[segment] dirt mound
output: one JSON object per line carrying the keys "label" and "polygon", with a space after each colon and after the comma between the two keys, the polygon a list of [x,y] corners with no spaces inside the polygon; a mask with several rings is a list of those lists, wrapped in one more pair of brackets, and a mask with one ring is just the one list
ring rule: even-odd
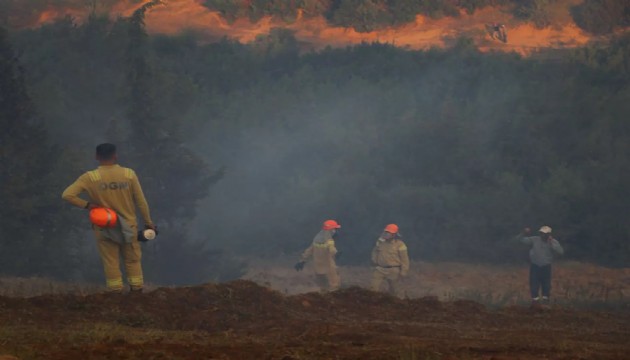
{"label": "dirt mound", "polygon": [[574,359],[594,356],[604,359],[624,359],[630,347],[627,340],[630,335],[630,311],[598,312],[556,308],[545,310],[511,307],[495,311],[469,300],[442,302],[435,297],[400,299],[354,286],[331,293],[308,293],[288,296],[250,281],[240,280],[229,283],[177,288],[162,288],[143,294],[44,295],[25,299],[0,297],[0,354],[10,354],[29,359],[119,359],[167,358],[172,359],[303,359],[332,358],[346,359],[457,358],[481,359],[496,358],[532,359],[540,357]]}
{"label": "dirt mound", "polygon": [[0,297],[0,316],[8,311],[21,313],[50,323],[65,324],[86,320],[112,319],[121,324],[133,327],[156,327],[172,330],[199,330],[214,332],[246,327],[250,329],[264,328],[270,323],[281,322],[293,319],[302,321],[375,319],[391,321],[420,320],[433,313],[465,316],[467,314],[487,311],[482,305],[469,301],[458,301],[443,304],[433,297],[410,300],[405,300],[355,287],[325,294],[315,293],[287,296],[245,279],[223,284],[207,284],[199,286],[176,288],[160,288],[147,294],[95,294],[86,296],[72,295],[46,295],[23,299]]}

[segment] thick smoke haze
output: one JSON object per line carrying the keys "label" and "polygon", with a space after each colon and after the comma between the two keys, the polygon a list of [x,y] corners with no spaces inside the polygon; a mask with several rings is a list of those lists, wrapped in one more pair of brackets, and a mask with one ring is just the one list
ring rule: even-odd
{"label": "thick smoke haze", "polygon": [[[119,139],[121,164],[137,169],[141,180],[155,186],[146,195],[167,235],[147,251],[147,258],[158,258],[182,250],[168,267],[171,283],[192,273],[184,282],[229,278],[239,274],[229,256],[297,258],[327,218],[335,218],[343,225],[338,242],[342,264],[367,264],[371,247],[387,223],[398,223],[413,259],[500,262],[520,260],[522,254],[506,242],[524,226],[551,225],[573,258],[619,265],[625,261],[628,230],[623,214],[630,210],[624,200],[630,165],[627,154],[628,75],[625,63],[600,60],[622,58],[629,53],[627,36],[605,47],[543,53],[527,59],[513,54],[480,53],[469,38],[460,39],[451,50],[414,51],[376,43],[302,54],[293,33],[279,28],[250,45],[225,40],[204,45],[192,34],[147,37],[145,47],[138,49],[152,71],[146,98],[152,99],[149,108],[160,120],[146,125],[155,143],[139,148],[134,143],[129,94],[129,62],[130,42],[125,21],[96,17],[80,26],[67,19],[36,29],[13,31],[10,37],[23,68],[27,90],[52,143],[64,149],[65,182],[92,168],[94,144]],[[187,200],[173,219],[158,216],[172,212],[167,200],[185,195],[199,168],[216,170],[226,167],[225,175],[208,186],[209,195]],[[201,249],[223,250],[226,256],[204,253]],[[165,143],[170,151],[157,153]],[[201,267],[209,264],[218,266],[211,270]],[[226,268],[231,274],[217,275]]]}
{"label": "thick smoke haze", "polygon": [[[217,184],[211,197],[201,205],[203,218],[198,219],[202,232],[233,237],[229,246],[252,248],[270,255],[297,251],[306,246],[322,220],[329,218],[339,219],[343,227],[338,246],[354,255],[345,261],[366,262],[368,253],[385,224],[393,222],[400,224],[405,239],[416,246],[410,252],[432,259],[436,254],[431,239],[443,237],[438,230],[437,217],[435,206],[441,206],[434,195],[448,192],[461,173],[496,171],[489,143],[500,136],[498,121],[507,121],[508,107],[518,98],[519,86],[505,90],[503,84],[511,75],[499,81],[491,79],[478,83],[457,80],[451,64],[430,66],[413,77],[373,82],[357,79],[342,81],[325,79],[314,89],[301,89],[302,75],[312,80],[315,74],[297,74],[282,81],[278,87],[253,89],[251,95],[238,101],[235,109],[224,109],[232,117],[219,120],[230,127],[220,133],[236,135],[218,137],[202,133],[195,141],[195,148],[213,163],[231,164],[227,181]],[[462,102],[475,109],[463,124],[444,124],[459,116],[455,108]],[[470,149],[473,163],[461,164],[453,153],[458,146]],[[432,143],[430,131],[444,133],[454,144]],[[455,94],[447,94],[438,87],[443,82],[459,82]],[[436,169],[445,177],[443,184],[434,181]],[[207,143],[220,144],[209,151],[204,149]],[[503,239],[497,234],[486,242],[496,242]],[[449,255],[456,257],[466,255],[455,250]],[[436,157],[439,163],[427,164],[430,157]],[[243,130],[242,123],[257,124]],[[422,189],[415,188],[416,184],[427,184]],[[444,103],[444,96],[455,97]],[[472,234],[481,232],[472,226]],[[514,211],[522,205],[515,202]],[[243,140],[234,143],[235,136]]]}

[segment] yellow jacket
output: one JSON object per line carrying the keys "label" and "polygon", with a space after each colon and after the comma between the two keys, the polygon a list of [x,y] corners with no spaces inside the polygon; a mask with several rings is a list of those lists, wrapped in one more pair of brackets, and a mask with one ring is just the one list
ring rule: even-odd
{"label": "yellow jacket", "polygon": [[129,224],[137,227],[137,223],[135,205],[137,205],[144,221],[146,225],[154,225],[150,217],[149,208],[138,179],[135,173],[132,169],[127,168],[116,165],[99,166],[96,170],[88,171],[81,176],[63,192],[62,198],[76,206],[85,208],[89,202],[79,197],[82,192],[87,192],[92,203],[113,209],[120,216],[126,220]]}
{"label": "yellow jacket", "polygon": [[302,261],[305,261],[312,257],[315,271],[316,274],[328,274],[332,271],[336,271],[336,266],[335,257],[337,250],[335,246],[335,242],[332,237],[332,232],[329,230],[321,230],[315,237],[311,245],[302,253]]}
{"label": "yellow jacket", "polygon": [[407,247],[403,241],[399,239],[388,240],[378,239],[372,251],[372,256],[371,254],[372,262],[377,266],[385,269],[400,268],[400,275],[406,275],[409,270],[409,260]]}

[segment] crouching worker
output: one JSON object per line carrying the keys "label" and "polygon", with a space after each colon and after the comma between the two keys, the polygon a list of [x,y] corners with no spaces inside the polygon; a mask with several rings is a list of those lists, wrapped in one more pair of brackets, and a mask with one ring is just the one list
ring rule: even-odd
{"label": "crouching worker", "polygon": [[372,262],[375,266],[373,274],[371,287],[373,291],[379,291],[384,280],[388,286],[389,293],[402,298],[400,280],[408,275],[409,267],[409,263],[408,250],[406,245],[401,239],[398,226],[395,224],[389,224],[376,242],[371,254]]}
{"label": "crouching worker", "polygon": [[[531,229],[525,228],[520,234],[516,236],[515,240],[530,246],[529,256],[530,260],[529,282],[532,301],[532,305],[543,304],[549,304],[551,287],[551,266],[553,259],[553,251],[561,255],[565,252],[559,242],[551,236],[552,229],[548,226],[542,226],[539,230],[537,235],[531,236]],[[542,297],[540,297],[540,290],[542,290]]]}
{"label": "crouching worker", "polygon": [[[135,173],[132,169],[122,167],[117,164],[116,146],[112,144],[106,143],[96,146],[96,158],[100,165],[97,169],[84,173],[61,194],[63,199],[78,207],[89,210],[97,245],[104,268],[107,288],[110,292],[121,293],[123,289],[123,280],[119,262],[122,255],[130,290],[134,292],[141,292],[143,287],[143,275],[141,263],[141,248],[137,238],[136,204],[140,211],[146,228],[156,229],[150,217],[149,208],[138,179]],[[82,199],[79,195],[84,192],[88,193],[89,201]]]}
{"label": "crouching worker", "polygon": [[334,238],[341,226],[334,220],[326,220],[323,224],[322,229],[314,238],[311,245],[304,251],[299,262],[295,264],[295,269],[300,272],[303,268],[305,263],[312,257],[314,267],[316,282],[322,291],[332,291],[337,290],[340,286],[340,276],[339,276],[335,258],[337,251]]}

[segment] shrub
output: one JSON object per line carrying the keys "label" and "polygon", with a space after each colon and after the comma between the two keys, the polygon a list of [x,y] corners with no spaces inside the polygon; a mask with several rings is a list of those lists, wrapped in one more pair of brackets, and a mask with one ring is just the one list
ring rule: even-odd
{"label": "shrub", "polygon": [[514,15],[518,18],[528,21],[533,22],[537,28],[542,28],[546,27],[550,25],[550,21],[548,11],[548,7],[550,3],[555,0],[524,0],[526,1],[518,2],[519,4],[514,11]]}
{"label": "shrub", "polygon": [[605,34],[613,32],[616,28],[621,27],[630,26],[630,3],[626,0],[585,0],[583,4],[573,7],[571,11],[574,20],[578,26],[587,31],[594,34]]}

